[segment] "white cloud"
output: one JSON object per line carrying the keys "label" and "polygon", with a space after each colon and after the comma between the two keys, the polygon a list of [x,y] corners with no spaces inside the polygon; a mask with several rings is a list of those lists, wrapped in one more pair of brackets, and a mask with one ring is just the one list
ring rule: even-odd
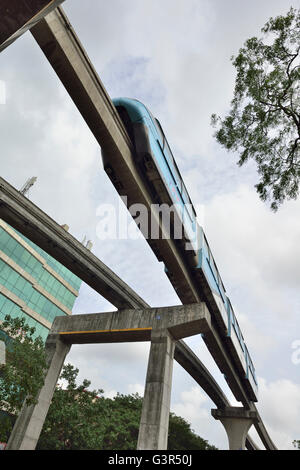
{"label": "white cloud", "polygon": [[271,437],[278,449],[282,450],[293,449],[292,440],[299,439],[300,405],[299,397],[300,395],[300,384],[284,378],[269,382],[262,378],[259,378],[259,400],[258,409],[264,421],[266,427],[269,432]]}
{"label": "white cloud", "polygon": [[271,356],[274,351],[277,346],[278,348],[278,343],[273,335],[271,335],[264,329],[260,328],[258,324],[251,321],[251,319],[244,314],[240,313],[236,308],[235,312],[250,354],[253,361],[257,370],[264,366],[265,360]]}
{"label": "white cloud", "polygon": [[128,393],[131,394],[139,394],[142,398],[144,395],[144,393],[145,385],[142,385],[138,383],[134,383],[136,384],[128,384]]}
{"label": "white cloud", "polygon": [[147,367],[150,343],[117,343],[115,344],[101,344],[73,345],[66,359],[66,363],[70,363],[79,369],[79,373],[78,380],[87,379],[91,381],[90,389],[103,389],[106,395],[110,397],[116,391],[125,394],[130,393],[131,384],[139,384],[145,382]]}
{"label": "white cloud", "polygon": [[[182,403],[175,404],[173,407],[175,414],[179,410],[183,411],[188,420],[194,419],[195,411],[202,408],[203,404],[205,404],[208,400],[205,395],[198,386],[194,386],[189,390],[183,391],[181,394]],[[202,410],[202,412],[206,417],[206,410]],[[181,415],[182,417],[182,413],[178,413]]]}
{"label": "white cloud", "polygon": [[281,312],[286,306],[285,289],[299,288],[300,273],[298,259],[300,252],[298,240],[300,235],[300,223],[299,218],[295,218],[300,202],[289,202],[276,214],[272,213],[268,207],[259,201],[257,195],[247,186],[242,185],[230,193],[216,195],[206,207],[205,227],[210,244],[218,264],[228,280],[225,284],[241,285],[248,286],[259,299],[266,305],[271,304],[277,312]]}
{"label": "white cloud", "polygon": [[[257,407],[269,434],[276,447],[280,450],[290,450],[294,448],[292,443],[294,439],[299,439],[300,404],[299,400],[300,392],[300,384],[297,384],[287,379],[281,379],[271,382],[259,377],[259,382],[260,398]],[[196,433],[215,445],[220,449],[228,449],[228,444],[227,437],[224,429],[220,422],[214,421],[210,412],[211,406],[208,400],[199,387],[195,386],[180,393],[180,400],[173,404],[171,411],[187,420]],[[260,449],[265,449],[253,425],[250,430],[250,434]],[[241,404],[232,399],[231,406],[241,406]]]}
{"label": "white cloud", "polygon": [[171,407],[171,411],[177,415],[182,417],[191,424],[191,429],[202,438],[208,441],[208,443],[214,445],[220,449],[224,449],[228,448],[226,434],[224,429],[211,415],[211,408],[210,401],[197,385],[187,390],[183,390],[180,395],[180,401],[175,402]]}

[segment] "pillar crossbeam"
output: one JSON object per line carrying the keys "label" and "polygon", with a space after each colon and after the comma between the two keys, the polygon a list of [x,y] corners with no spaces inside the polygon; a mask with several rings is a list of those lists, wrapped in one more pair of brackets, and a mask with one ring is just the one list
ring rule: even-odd
{"label": "pillar crossbeam", "polygon": [[224,409],[215,409],[211,410],[211,413],[214,418],[221,421],[226,431],[229,443],[229,450],[246,450],[245,444],[248,431],[252,425],[252,424],[257,423],[259,419],[257,411],[247,410],[242,407],[227,407]]}
{"label": "pillar crossbeam", "polygon": [[204,302],[199,304],[183,305],[171,307],[139,309],[126,309],[113,312],[56,317],[54,321],[46,342],[46,350],[48,367],[44,385],[39,394],[37,404],[29,407],[24,405],[14,427],[6,448],[8,450],[34,450],[40,435],[51,401],[58,378],[66,356],[72,344],[129,342],[138,341],[151,341],[139,439],[139,448],[150,449],[167,449],[167,441],[173,364],[175,343],[179,339],[208,331],[211,325],[210,314]]}
{"label": "pillar crossbeam", "polygon": [[56,317],[49,334],[56,334],[60,335],[64,342],[72,344],[101,343],[145,341],[151,341],[151,331],[156,330],[167,329],[175,340],[195,335],[209,330],[211,325],[210,318],[210,314],[204,302],[197,304],[183,305],[171,307],[139,309],[125,309],[112,312]]}

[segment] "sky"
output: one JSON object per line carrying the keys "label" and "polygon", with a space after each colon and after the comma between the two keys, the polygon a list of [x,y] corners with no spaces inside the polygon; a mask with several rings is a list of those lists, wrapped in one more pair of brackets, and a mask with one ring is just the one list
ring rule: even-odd
{"label": "sky", "polygon": [[[260,30],[270,17],[286,13],[291,5],[299,9],[300,1],[270,0],[245,2],[240,0],[113,0],[109,2],[66,0],[63,7],[111,98],[123,96],[136,98],[146,104],[162,125],[194,205],[201,208],[201,221],[254,363],[259,383],[258,410],[272,439],[279,449],[293,449],[292,441],[300,438],[300,330],[299,326],[300,290],[300,200],[288,201],[274,214],[259,198],[254,187],[258,180],[255,164],[250,162],[241,168],[237,166],[237,156],[222,149],[214,139],[210,119],[212,113],[224,116],[229,109],[235,78],[235,71],[230,59],[250,36],[260,36]],[[0,54],[1,176],[19,189],[30,176],[37,176],[37,180],[28,197],[59,223],[68,223],[71,234],[81,241],[85,236],[93,242],[93,253],[108,266],[153,307],[179,305],[180,301],[159,263],[142,237],[127,239],[99,239],[100,204],[113,204],[129,225],[131,220],[103,169],[100,148],[77,109],[31,35],[29,31]],[[143,394],[150,343],[73,346],[66,360],[79,368],[79,380],[90,379],[92,389],[104,389],[105,396],[112,397],[118,392]],[[220,449],[228,448],[226,433],[220,422],[213,419],[210,411],[216,405],[175,361],[174,365],[171,411],[185,418],[199,435]],[[72,314],[112,311],[116,308],[83,283]],[[200,337],[196,336],[186,341],[219,383],[233,406],[239,406]],[[262,444],[253,428],[250,433],[261,448]]]}

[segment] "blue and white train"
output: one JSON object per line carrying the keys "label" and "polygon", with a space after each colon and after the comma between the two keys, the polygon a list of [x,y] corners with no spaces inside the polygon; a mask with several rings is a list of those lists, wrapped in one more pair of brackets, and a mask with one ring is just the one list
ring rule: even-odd
{"label": "blue and white train", "polygon": [[[179,224],[182,228],[182,238],[176,242],[182,247],[189,243],[189,249],[185,251],[185,256],[206,299],[209,308],[224,337],[237,368],[244,381],[250,400],[257,401],[257,381],[254,367],[233,309],[224,286],[204,232],[197,222],[197,215],[166,138],[159,122],[143,104],[137,100],[125,98],[116,98],[113,102],[132,142],[135,150],[135,161],[138,169],[152,197],[153,204],[161,204],[166,203],[174,208],[173,228]],[[110,172],[105,160],[105,155],[102,155],[105,170],[114,184],[116,183]]]}

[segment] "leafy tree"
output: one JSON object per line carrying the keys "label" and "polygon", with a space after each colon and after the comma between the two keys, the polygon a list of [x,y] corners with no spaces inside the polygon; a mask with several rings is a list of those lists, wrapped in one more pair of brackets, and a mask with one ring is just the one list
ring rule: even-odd
{"label": "leafy tree", "polygon": [[106,427],[102,445],[102,450],[129,450],[136,449],[137,445],[138,436],[141,412],[142,408],[142,398],[137,394],[126,395],[118,394],[112,399],[108,399],[105,401],[109,411],[108,413],[109,419]]}
{"label": "leafy tree", "polygon": [[170,413],[168,445],[168,450],[217,450],[217,448],[213,446],[208,444],[208,442],[196,434],[191,428],[190,424],[185,420],[181,417],[176,416],[174,413]]}
{"label": "leafy tree", "polygon": [[67,364],[63,369],[60,378],[67,381],[67,385],[65,389],[60,385],[57,386],[38,442],[37,449],[48,450],[95,450],[100,449],[99,445],[102,442],[107,419],[104,404],[105,399],[101,396],[103,392],[102,390],[86,391],[90,384],[89,380],[84,380],[82,384],[77,387],[76,380],[78,373],[78,369],[74,369],[73,365]]}
{"label": "leafy tree", "polygon": [[300,10],[291,9],[286,15],[270,19],[261,30],[264,35],[260,39],[253,37],[247,40],[236,57],[230,58],[237,71],[234,93],[229,114],[224,119],[212,114],[212,125],[217,128],[215,134],[217,141],[227,149],[239,153],[238,165],[242,165],[251,158],[256,161],[260,180],[255,186],[260,198],[264,201],[271,199],[271,209],[276,210],[285,199],[297,198],[299,191],[300,163],[300,67],[299,63],[300,43]]}
{"label": "leafy tree", "polygon": [[1,415],[0,440],[5,441],[12,427],[13,420],[12,415],[17,415],[20,411],[25,399],[28,405],[36,403],[37,395],[44,382],[46,363],[43,340],[40,337],[34,338],[35,328],[29,327],[24,318],[13,318],[7,315],[1,325],[1,340],[5,341],[6,351],[6,363],[0,366],[0,405]]}
{"label": "leafy tree", "polygon": [[[118,394],[113,399],[103,398],[103,390],[87,391],[90,381],[84,380],[81,385],[76,386],[76,378],[79,371],[69,364],[64,367],[60,378],[67,380],[67,387],[58,386],[55,391],[53,399],[36,449],[45,450],[129,450],[136,449],[142,405],[142,398],[137,394],[126,395]],[[169,431],[169,448],[173,450],[183,449],[188,450],[197,449],[206,450],[215,448],[199,437],[190,429],[190,425],[183,419],[171,413]]]}
{"label": "leafy tree", "polygon": [[299,450],[300,450],[300,440],[294,440],[293,443],[294,447]]}

